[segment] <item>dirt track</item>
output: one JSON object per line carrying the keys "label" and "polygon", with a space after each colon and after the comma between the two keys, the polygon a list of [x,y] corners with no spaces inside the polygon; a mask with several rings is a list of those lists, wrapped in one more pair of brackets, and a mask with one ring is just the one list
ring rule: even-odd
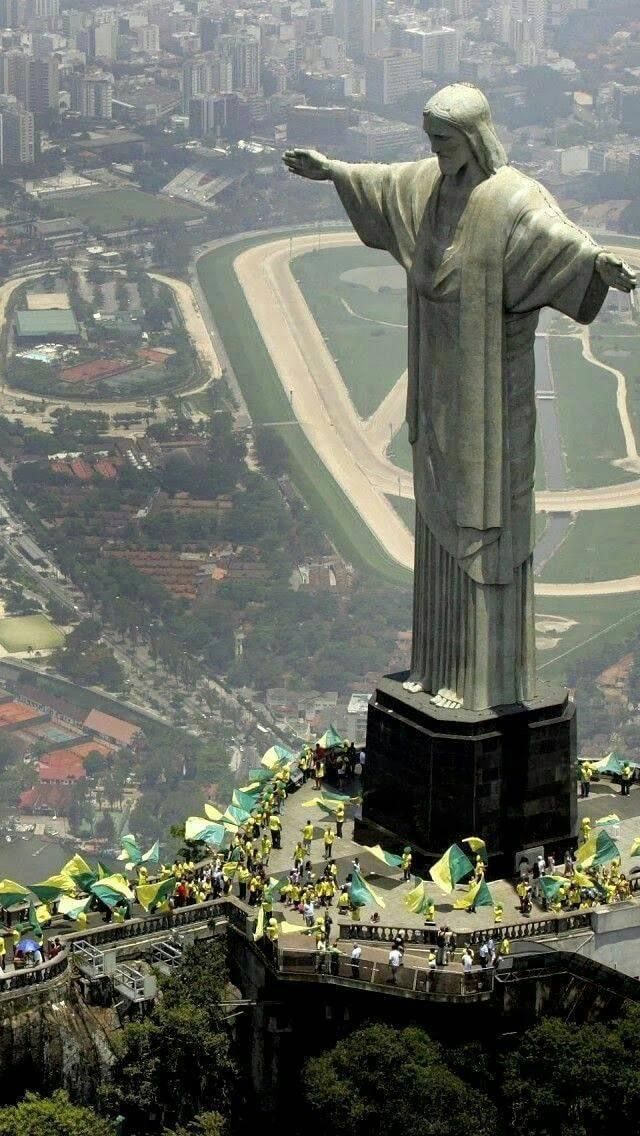
{"label": "dirt track", "polygon": [[[290,241],[287,237],[249,248],[235,259],[234,268],[296,416],[311,444],[386,551],[399,562],[410,568],[413,561],[412,538],[387,501],[385,493],[413,497],[412,476],[392,464],[383,454],[389,422],[395,422],[402,393],[401,379],[378,410],[367,423],[358,416],[337,367],[289,267]],[[618,486],[536,494],[536,509],[540,512],[575,512],[640,505],[640,479]],[[640,576],[626,579],[572,584],[536,584],[536,593],[549,596],[617,594],[640,591]],[[323,246],[341,247],[360,244],[355,234],[342,232],[323,235]],[[628,450],[635,445],[619,380],[618,405]],[[291,246],[296,254],[310,251],[318,245],[315,235],[292,238]],[[640,256],[639,250],[616,247],[614,251],[637,263]]]}

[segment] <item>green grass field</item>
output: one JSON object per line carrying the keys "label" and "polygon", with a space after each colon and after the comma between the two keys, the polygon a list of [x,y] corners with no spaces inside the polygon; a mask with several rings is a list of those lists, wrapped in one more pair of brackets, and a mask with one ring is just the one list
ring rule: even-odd
{"label": "green grass field", "polygon": [[31,648],[35,651],[57,648],[64,645],[65,635],[43,615],[32,616],[19,616],[0,618],[0,645],[9,653],[25,652]]}
{"label": "green grass field", "polygon": [[233,262],[240,252],[254,244],[261,243],[265,238],[255,238],[227,245],[203,257],[198,263],[198,275],[234,370],[255,423],[288,423],[274,427],[289,450],[293,478],[319,522],[346,558],[363,571],[376,573],[393,583],[409,587],[412,575],[387,555],[361,519],[352,504],[328,472],[296,422],[291,421],[291,407],[233,270]]}
{"label": "green grass field", "polygon": [[413,499],[396,495],[387,494],[388,499],[402,519],[412,534],[415,532],[415,503]]}
{"label": "green grass field", "polygon": [[626,456],[623,434],[615,403],[616,381],[613,375],[586,361],[581,354],[581,345],[577,340],[550,336],[550,353],[558,397],[560,425],[570,485],[575,488],[587,488],[620,483],[633,476],[610,463]]}
{"label": "green grass field", "polygon": [[365,418],[372,414],[406,368],[407,349],[406,300],[404,292],[376,292],[362,285],[348,283],[339,278],[346,271],[356,268],[388,267],[393,263],[388,254],[361,246],[350,248],[323,249],[294,258],[292,270],[344,379],[358,413]]}
{"label": "green grass field", "polygon": [[640,328],[634,325],[616,323],[612,325],[599,322],[592,328],[590,338],[592,352],[600,361],[621,371],[627,380],[627,404],[637,444],[640,443]]}
{"label": "green grass field", "polygon": [[134,189],[117,189],[103,192],[99,191],[57,195],[52,203],[59,216],[75,216],[82,221],[107,228],[120,226],[129,221],[190,220],[202,215],[200,211],[186,203],[175,201],[170,198],[157,196]]}
{"label": "green grass field", "polygon": [[637,632],[640,625],[640,593],[626,595],[597,597],[536,598],[536,614],[560,616],[577,621],[576,625],[562,634],[557,647],[538,652],[538,670],[542,679],[553,682],[566,682],[571,680],[572,669],[576,661],[597,647],[598,652],[610,652],[610,661],[615,660],[623,651],[630,635]]}
{"label": "green grass field", "polygon": [[579,514],[566,539],[541,574],[540,580],[557,583],[622,578],[640,573],[640,507],[626,508],[587,512]]}

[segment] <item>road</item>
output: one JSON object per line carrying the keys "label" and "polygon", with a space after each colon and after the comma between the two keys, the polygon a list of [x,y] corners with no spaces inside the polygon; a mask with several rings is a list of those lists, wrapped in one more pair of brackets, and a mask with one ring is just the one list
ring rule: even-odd
{"label": "road", "polygon": [[[291,238],[276,238],[238,254],[233,266],[296,416],[311,444],[386,551],[405,567],[412,567],[413,541],[405,526],[397,522],[385,494],[413,497],[412,475],[394,466],[380,451],[382,417],[372,426],[359,418],[333,359],[289,267],[291,251],[298,255],[316,248],[316,237],[304,235]],[[567,489],[557,413],[545,406],[542,423],[546,438],[545,460],[549,454],[549,489],[536,494],[536,511],[557,514],[640,505],[640,479],[620,485],[580,490]],[[550,593],[536,585],[539,594],[610,594],[640,590],[640,578],[630,577],[623,587],[619,580],[553,586],[559,590]],[[537,345],[537,363],[540,368],[537,407],[553,401],[538,397],[552,382],[544,324]],[[546,539],[546,560],[566,533],[569,518],[555,516]],[[356,235],[348,231],[324,235],[324,246],[341,247],[360,244]],[[400,380],[389,396],[385,412],[396,412],[402,389]],[[640,263],[640,250],[617,247],[613,250],[635,263]],[[618,382],[618,407],[626,414],[626,391]],[[629,459],[630,446],[628,418],[622,425]],[[572,588],[586,589],[577,593]]]}

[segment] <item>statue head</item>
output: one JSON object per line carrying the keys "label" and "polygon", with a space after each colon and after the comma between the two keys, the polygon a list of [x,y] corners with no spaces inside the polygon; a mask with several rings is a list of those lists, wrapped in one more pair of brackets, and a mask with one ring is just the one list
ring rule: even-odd
{"label": "statue head", "polygon": [[456,173],[472,157],[486,177],[490,176],[507,163],[507,156],[495,130],[488,101],[482,92],[472,84],[456,83],[443,88],[434,95],[425,106],[423,115],[424,129],[428,133],[439,159],[442,171],[446,174]]}

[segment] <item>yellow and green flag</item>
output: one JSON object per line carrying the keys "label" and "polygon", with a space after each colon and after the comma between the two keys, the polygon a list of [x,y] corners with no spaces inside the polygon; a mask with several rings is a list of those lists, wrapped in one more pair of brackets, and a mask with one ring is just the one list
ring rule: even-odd
{"label": "yellow and green flag", "polygon": [[594,834],[577,849],[576,860],[580,868],[599,867],[620,858],[620,852],[616,844],[605,830],[601,830]]}
{"label": "yellow and green flag", "polygon": [[115,873],[110,876],[97,880],[92,884],[90,889],[93,894],[109,907],[116,907],[122,900],[133,901],[135,897],[133,892],[124,876]]}
{"label": "yellow and green flag", "polygon": [[141,885],[136,886],[136,897],[139,904],[147,911],[157,907],[166,902],[173,894],[175,890],[177,881],[175,877],[169,877],[161,882]]}
{"label": "yellow and green flag", "polygon": [[261,760],[261,765],[270,770],[275,771],[281,766],[291,761],[295,760],[295,754],[285,747],[278,745],[274,745],[264,754]]}
{"label": "yellow and green flag", "polygon": [[60,872],[39,883],[29,885],[29,890],[43,903],[54,900],[64,894],[73,894],[75,887],[74,881],[68,873]]}
{"label": "yellow and green flag", "polygon": [[431,910],[433,903],[427,892],[427,888],[426,881],[417,878],[416,886],[407,893],[404,898],[405,906],[413,913],[419,915],[427,915]]}
{"label": "yellow and green flag", "polygon": [[223,813],[214,805],[210,803],[205,803],[204,810],[207,818],[212,821],[219,821],[222,819]]}
{"label": "yellow and green flag", "polygon": [[455,886],[474,871],[474,866],[457,844],[452,844],[438,862],[432,866],[429,873],[433,881],[441,890],[447,894],[454,890]]}
{"label": "yellow and green flag", "polygon": [[396,869],[400,867],[402,863],[402,857],[384,850],[379,844],[375,846],[365,846],[366,850],[377,859],[388,866]]}
{"label": "yellow and green flag", "polygon": [[456,900],[453,905],[455,909],[469,909],[470,907],[485,906],[494,906],[494,902],[489,889],[485,881],[482,880],[477,882],[472,883],[465,895]]}
{"label": "yellow and green flag", "polygon": [[486,862],[487,856],[487,848],[486,843],[482,838],[475,836],[471,836],[463,839],[462,843],[467,845],[475,855],[480,854],[484,862]]}
{"label": "yellow and green flag", "polygon": [[630,855],[634,857],[640,855],[640,837],[636,837],[633,841],[630,850]]}
{"label": "yellow and green flag", "polygon": [[386,905],[384,900],[365,880],[360,872],[355,869],[352,872],[352,879],[350,893],[351,902],[353,907],[357,908],[371,904],[373,904],[384,909]]}
{"label": "yellow and green flag", "polygon": [[62,896],[58,903],[58,913],[71,920],[76,920],[79,914],[85,912],[91,901],[91,897],[87,897],[83,899],[79,899],[68,896]]}
{"label": "yellow and green flag", "polygon": [[16,882],[6,878],[0,881],[0,907],[8,908],[24,900],[28,899],[29,895],[28,889]]}
{"label": "yellow and green flag", "polygon": [[203,817],[188,817],[185,823],[185,840],[190,841],[200,841],[210,844],[219,844],[223,841],[225,834],[225,829],[223,824],[212,822]]}

